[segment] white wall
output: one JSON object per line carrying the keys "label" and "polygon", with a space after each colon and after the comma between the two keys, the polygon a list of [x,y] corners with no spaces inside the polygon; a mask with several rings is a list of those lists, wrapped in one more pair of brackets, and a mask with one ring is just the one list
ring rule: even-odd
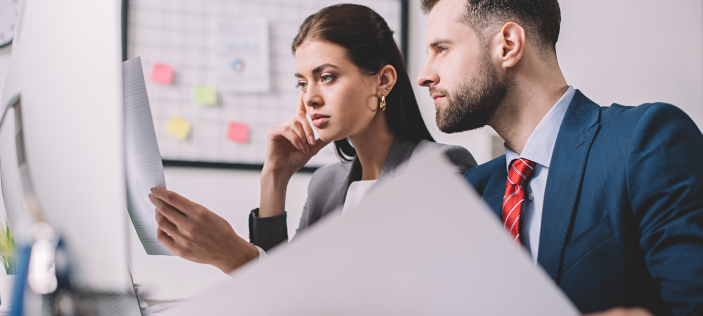
{"label": "white wall", "polygon": [[[703,10],[702,1],[684,0],[592,0],[586,1],[562,0],[562,30],[558,48],[559,60],[568,82],[602,105],[614,102],[633,105],[653,101],[667,101],[680,106],[701,125],[703,121]],[[166,168],[166,180],[169,188],[209,208],[227,219],[242,237],[248,238],[247,213],[259,204],[259,174],[252,171],[218,170],[183,168]],[[170,257],[147,256],[131,230],[132,256],[132,271],[136,283],[142,284],[148,298],[159,299],[187,298],[217,282],[227,281],[228,277],[215,268]],[[434,109],[426,88],[417,87],[415,91],[424,117],[434,137],[440,142],[464,145],[473,153],[479,163],[487,161],[491,156],[490,136],[495,134],[490,128],[453,135],[441,134],[434,123]],[[424,38],[426,31],[426,17],[419,11],[419,0],[412,0],[410,13],[409,72],[413,81],[422,67],[425,59]],[[286,207],[289,213],[289,233],[293,235],[305,200],[309,173],[294,176],[289,186]],[[0,49],[0,93],[4,84],[10,53],[9,48]]]}

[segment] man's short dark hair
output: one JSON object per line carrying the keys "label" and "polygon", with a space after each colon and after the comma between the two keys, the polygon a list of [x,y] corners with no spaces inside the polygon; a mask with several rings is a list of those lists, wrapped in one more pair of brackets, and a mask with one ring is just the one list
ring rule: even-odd
{"label": "man's short dark hair", "polygon": [[[532,39],[538,46],[539,51],[543,52],[545,48],[551,48],[552,52],[556,52],[556,44],[559,36],[561,17],[559,4],[557,0],[466,0],[467,8],[463,18],[476,32],[483,42],[498,31],[505,23],[512,22],[519,24],[525,29],[528,39]],[[429,13],[440,0],[422,0],[421,5],[424,13]]]}

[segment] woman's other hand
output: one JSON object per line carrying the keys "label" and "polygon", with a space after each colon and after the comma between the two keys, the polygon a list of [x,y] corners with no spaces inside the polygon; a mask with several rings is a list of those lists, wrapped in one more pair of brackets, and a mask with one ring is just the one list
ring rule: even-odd
{"label": "woman's other hand", "polygon": [[251,260],[258,257],[258,249],[237,235],[229,223],[224,219],[206,208],[162,187],[154,187],[149,197],[151,201],[156,207],[155,217],[158,224],[157,239],[175,254],[185,259],[199,263],[210,264],[217,267],[227,274]]}
{"label": "woman's other hand", "polygon": [[265,172],[272,173],[283,178],[290,178],[295,172],[301,168],[328,143],[321,140],[315,140],[313,130],[306,118],[306,110],[304,105],[302,92],[300,92],[298,100],[298,110],[296,114],[287,120],[269,130],[264,167]]}

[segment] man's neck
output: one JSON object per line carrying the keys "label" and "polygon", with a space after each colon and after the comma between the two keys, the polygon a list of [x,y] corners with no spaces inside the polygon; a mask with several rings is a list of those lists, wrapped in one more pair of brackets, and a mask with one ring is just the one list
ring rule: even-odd
{"label": "man's neck", "polygon": [[516,153],[521,154],[531,134],[545,115],[559,100],[568,90],[568,85],[558,68],[550,74],[533,75],[528,78],[520,78],[513,83],[489,124],[505,141],[506,146]]}

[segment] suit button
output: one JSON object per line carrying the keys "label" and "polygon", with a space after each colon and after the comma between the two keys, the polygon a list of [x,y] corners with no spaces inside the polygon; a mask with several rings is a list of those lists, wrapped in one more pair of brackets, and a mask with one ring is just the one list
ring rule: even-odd
{"label": "suit button", "polygon": [[528,195],[528,199],[529,201],[533,201],[534,199],[534,195],[531,191]]}

